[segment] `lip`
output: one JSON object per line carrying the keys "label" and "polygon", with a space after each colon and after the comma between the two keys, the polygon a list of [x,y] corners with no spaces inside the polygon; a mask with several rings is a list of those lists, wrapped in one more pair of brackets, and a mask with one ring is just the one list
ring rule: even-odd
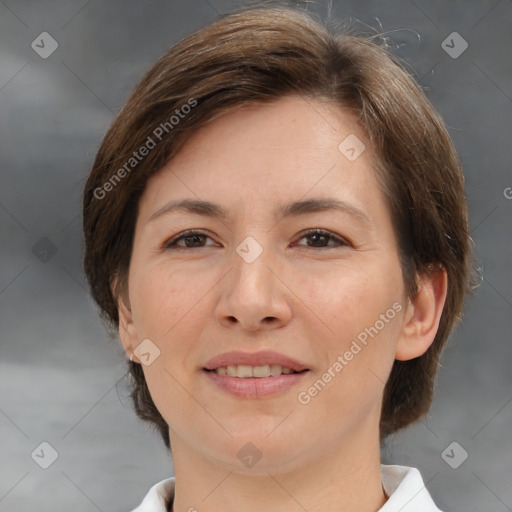
{"label": "lip", "polygon": [[[269,350],[252,353],[239,351],[234,351],[221,354],[209,360],[203,368],[204,375],[220,389],[234,396],[241,398],[262,398],[282,392],[291,388],[304,378],[310,372],[306,365],[285,355]],[[272,364],[287,367],[299,373],[285,374],[260,378],[241,378],[224,375],[219,375],[212,370],[222,367],[242,365],[259,366]]]}
{"label": "lip", "polygon": [[[273,364],[289,368],[297,372],[310,369],[306,365],[285,355],[272,351],[261,351],[253,353],[238,351],[231,351],[219,355],[211,359],[205,364],[204,369],[209,370],[213,370],[222,367],[242,365],[256,366],[269,365]],[[267,380],[265,378],[257,380]]]}
{"label": "lip", "polygon": [[224,375],[219,375],[212,371],[208,371],[204,369],[203,374],[214,384],[220,389],[235,397],[246,399],[262,398],[277,394],[291,388],[311,373],[309,370],[300,373],[288,374],[282,374],[278,376],[274,376],[262,378],[241,378]]}

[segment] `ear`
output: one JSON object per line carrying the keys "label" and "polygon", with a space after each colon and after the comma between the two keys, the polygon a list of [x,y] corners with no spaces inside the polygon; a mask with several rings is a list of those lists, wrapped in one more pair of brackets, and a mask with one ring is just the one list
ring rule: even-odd
{"label": "ear", "polygon": [[[119,293],[117,299],[119,323],[119,336],[123,347],[128,357],[133,357],[133,362],[139,362],[134,355],[134,351],[138,344],[138,339],[136,327],[132,315],[131,306],[130,306],[128,294]],[[114,297],[116,296],[115,290],[117,282],[117,276],[112,281],[111,287]]]}
{"label": "ear", "polygon": [[418,286],[419,290],[415,300],[409,303],[405,315],[405,322],[396,348],[395,359],[402,361],[413,359],[422,355],[426,352],[433,342],[437,332],[447,293],[447,273],[443,268],[422,276]]}

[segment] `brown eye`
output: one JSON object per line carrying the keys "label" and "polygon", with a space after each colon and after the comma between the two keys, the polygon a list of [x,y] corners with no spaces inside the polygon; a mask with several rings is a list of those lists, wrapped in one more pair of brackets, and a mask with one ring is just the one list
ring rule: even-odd
{"label": "brown eye", "polygon": [[[308,238],[311,242],[307,244],[307,249],[327,249],[351,245],[342,238],[329,231],[316,228],[303,233],[300,239]],[[163,245],[165,249],[179,250],[184,249],[196,249],[210,246],[205,243],[207,239],[212,239],[206,233],[196,230],[189,230],[177,235]]]}
{"label": "brown eye", "polygon": [[[329,231],[320,229],[319,228],[310,230],[303,234],[301,238],[309,238],[312,242],[311,246],[308,243],[308,248],[329,248],[350,245],[345,240]],[[335,242],[335,245],[328,245],[331,240]]]}
{"label": "brown eye", "polygon": [[[172,238],[172,239],[165,243],[164,248],[169,249],[192,249],[199,248],[207,246],[203,243],[207,238],[211,238],[208,235],[200,231],[194,230],[188,230]],[[183,239],[184,244],[177,244]]]}

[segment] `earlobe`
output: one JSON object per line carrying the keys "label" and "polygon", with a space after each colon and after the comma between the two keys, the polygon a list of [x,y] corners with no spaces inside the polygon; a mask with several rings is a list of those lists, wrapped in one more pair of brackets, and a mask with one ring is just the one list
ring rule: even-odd
{"label": "earlobe", "polygon": [[[119,335],[122,346],[128,357],[132,360],[135,347],[138,345],[137,339],[137,333],[135,323],[134,323],[128,297],[124,298],[122,292],[117,299],[119,323]],[[115,289],[116,280],[114,279],[112,286],[113,292]]]}
{"label": "earlobe", "polygon": [[402,361],[413,359],[424,354],[434,341],[439,325],[447,294],[447,274],[444,269],[440,269],[423,276],[418,286],[419,291],[414,301],[409,303],[406,313],[405,322],[396,348],[395,359]]}

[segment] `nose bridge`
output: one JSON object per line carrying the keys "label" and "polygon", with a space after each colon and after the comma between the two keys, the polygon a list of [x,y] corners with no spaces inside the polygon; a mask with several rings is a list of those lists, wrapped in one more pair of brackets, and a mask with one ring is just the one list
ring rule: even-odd
{"label": "nose bridge", "polygon": [[232,269],[223,285],[220,301],[217,310],[217,314],[221,322],[227,319],[231,322],[235,319],[248,329],[255,330],[270,319],[274,320],[273,326],[289,318],[291,313],[288,302],[283,294],[284,290],[276,276],[278,259],[270,247],[270,235],[264,234],[248,236],[235,247],[230,264]]}
{"label": "nose bridge", "polygon": [[[233,257],[234,270],[232,278],[232,285],[238,288],[242,295],[249,294],[249,297],[239,297],[244,300],[250,299],[250,294],[254,295],[253,300],[257,300],[270,299],[271,288],[274,283],[270,282],[275,279],[268,267],[272,265],[272,251],[268,242],[270,237],[266,235],[257,235],[255,236],[247,236],[235,249]],[[261,244],[257,239],[261,240]]]}

